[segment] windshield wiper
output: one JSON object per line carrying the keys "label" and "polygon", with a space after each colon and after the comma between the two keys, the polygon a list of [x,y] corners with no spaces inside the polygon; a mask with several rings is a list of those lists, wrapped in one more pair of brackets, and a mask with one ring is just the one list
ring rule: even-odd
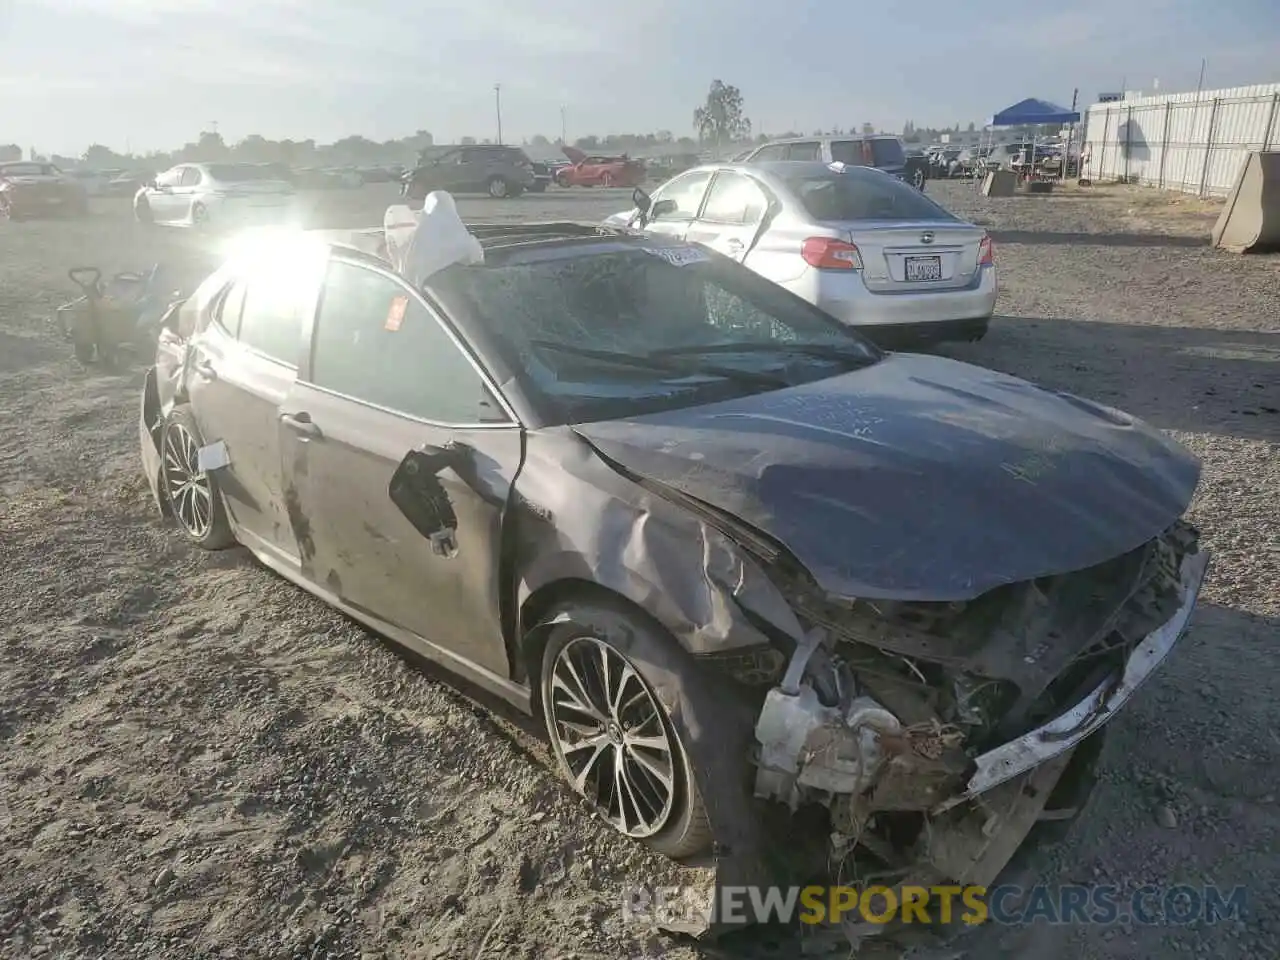
{"label": "windshield wiper", "polygon": [[761,386],[780,387],[791,386],[791,381],[779,375],[699,363],[692,363],[674,356],[669,358],[658,353],[636,354],[590,348],[548,340],[533,339],[528,342],[534,346],[605,362],[662,372],[671,372],[683,374],[705,374],[732,381]]}
{"label": "windshield wiper", "polygon": [[723,342],[698,345],[694,344],[661,348],[649,352],[649,357],[674,357],[720,353],[796,353],[817,358],[866,365],[876,362],[880,357],[858,344],[845,345],[841,344],[793,343],[779,342],[749,342],[743,343]]}

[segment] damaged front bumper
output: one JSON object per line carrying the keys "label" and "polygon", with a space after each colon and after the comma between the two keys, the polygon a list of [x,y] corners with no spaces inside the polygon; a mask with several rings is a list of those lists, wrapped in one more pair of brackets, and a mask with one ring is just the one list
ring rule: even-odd
{"label": "damaged front bumper", "polygon": [[1210,554],[1202,550],[1185,558],[1179,571],[1183,601],[1173,616],[1139,643],[1127,659],[1123,670],[1105,679],[1082,700],[1053,720],[974,759],[976,769],[963,792],[937,805],[933,811],[939,813],[951,808],[1068,751],[1106,724],[1165,659],[1185,631],[1195,607],[1207,571]]}
{"label": "damaged front bumper", "polygon": [[815,628],[797,649],[781,683],[768,692],[755,729],[759,748],[755,795],[797,807],[802,802],[820,802],[829,808],[836,840],[868,851],[880,875],[975,883],[990,883],[1009,861],[1038,819],[1050,818],[1044,805],[1083,741],[1106,724],[1162,662],[1185,631],[1196,604],[1210,559],[1206,550],[1185,553],[1177,566],[1179,603],[1169,618],[1134,644],[1124,661],[1080,700],[1024,734],[976,754],[964,750],[962,732],[940,721],[905,723],[867,694],[856,673],[840,670],[840,658],[827,646],[822,628]]}

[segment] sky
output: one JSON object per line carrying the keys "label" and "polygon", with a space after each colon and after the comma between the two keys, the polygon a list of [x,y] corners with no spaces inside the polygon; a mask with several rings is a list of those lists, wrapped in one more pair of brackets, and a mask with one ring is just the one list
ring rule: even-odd
{"label": "sky", "polygon": [[1195,90],[1202,59],[1207,60],[1205,89],[1280,82],[1280,2],[1274,0],[1091,0],[999,5],[980,0],[909,0],[871,4],[844,0],[644,0],[600,5],[541,0],[0,0],[0,142],[78,156],[90,142],[138,152],[179,147],[213,125],[231,143],[249,134],[329,142],[354,133],[382,141],[429,129],[439,142],[496,136],[495,84],[500,83],[504,140],[560,135],[562,111],[568,136],[665,130],[692,136],[692,113],[714,78],[739,87],[756,132],[808,131],[873,123],[881,129],[975,123],[1027,96],[1068,104],[1076,87],[1083,106],[1122,85],[1149,93]]}

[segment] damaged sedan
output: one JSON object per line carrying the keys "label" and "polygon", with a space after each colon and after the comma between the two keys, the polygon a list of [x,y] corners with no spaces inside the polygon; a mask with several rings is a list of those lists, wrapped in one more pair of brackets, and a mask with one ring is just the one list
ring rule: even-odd
{"label": "damaged sedan", "polygon": [[1168,655],[1189,621],[1209,560],[1183,516],[1200,478],[1198,461],[1165,435],[1115,410],[952,359],[883,352],[820,310],[730,259],[692,245],[571,224],[471,225],[460,246],[438,239],[434,266],[431,235],[418,228],[407,260],[382,232],[298,236],[232,259],[168,314],[142,396],[140,434],[145,472],[161,511],[205,549],[242,544],[273,570],[377,631],[543,719],[562,774],[608,823],[671,857],[764,858],[763,817],[813,811],[862,879],[990,883],[1037,822],[1078,811],[1103,726]]}

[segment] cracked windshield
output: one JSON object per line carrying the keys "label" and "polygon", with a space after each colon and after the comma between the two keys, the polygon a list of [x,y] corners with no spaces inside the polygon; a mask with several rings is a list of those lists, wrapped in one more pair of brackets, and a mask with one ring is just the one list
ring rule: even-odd
{"label": "cracked windshield", "polygon": [[1280,15],[1276,0],[860,4],[661,0],[607,9],[542,0],[0,0],[0,559],[0,960],[796,960],[1259,960],[1280,957],[1280,740],[1274,731],[1280,619]]}

